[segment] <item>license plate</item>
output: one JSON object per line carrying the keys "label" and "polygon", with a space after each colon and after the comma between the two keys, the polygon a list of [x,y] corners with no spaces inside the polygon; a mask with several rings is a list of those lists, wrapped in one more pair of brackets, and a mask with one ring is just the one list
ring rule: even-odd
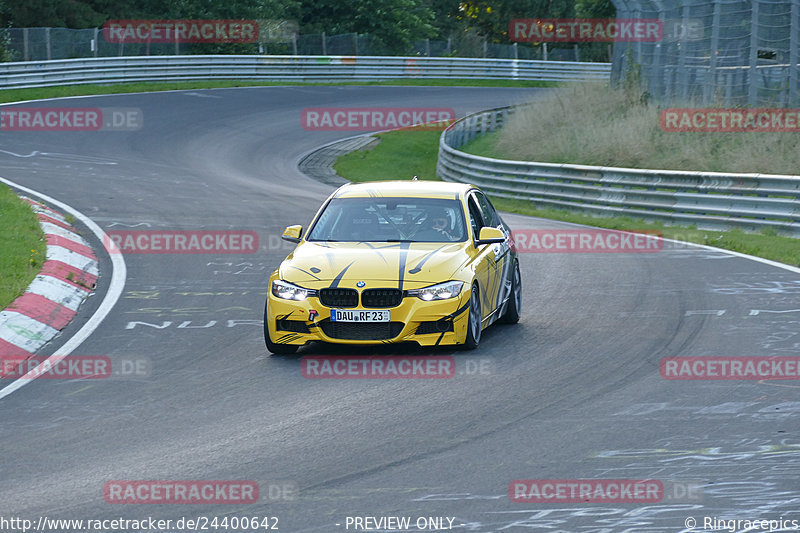
{"label": "license plate", "polygon": [[351,310],[331,309],[331,321],[348,322],[390,322],[390,310]]}

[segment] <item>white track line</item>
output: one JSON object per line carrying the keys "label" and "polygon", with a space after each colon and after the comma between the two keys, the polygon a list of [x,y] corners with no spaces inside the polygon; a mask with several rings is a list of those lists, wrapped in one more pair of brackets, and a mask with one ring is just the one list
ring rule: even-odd
{"label": "white track line", "polygon": [[[703,249],[710,250],[733,256],[759,262],[771,266],[776,267],[800,274],[800,268],[775,261],[734,251],[724,249],[702,244],[660,237],[665,242],[669,242],[686,246],[690,246]],[[540,217],[528,217],[552,222],[556,222],[571,226],[607,230],[605,231],[628,232],[633,230],[627,230],[600,228],[583,224],[559,221],[551,219],[544,219]],[[527,217],[529,216],[516,213],[508,213],[515,216]],[[670,226],[669,228],[682,229],[678,226]]]}
{"label": "white track line", "polygon": [[89,228],[106,248],[109,253],[112,265],[112,275],[108,290],[97,310],[77,333],[71,337],[68,341],[44,362],[7,386],[0,390],[0,399],[9,395],[35,379],[37,375],[37,369],[44,364],[54,365],[78,348],[99,326],[104,319],[111,311],[122,294],[126,279],[126,266],[122,254],[117,251],[108,249],[116,247],[114,243],[98,225],[88,217],[65,203],[1,177],[0,181],[16,189],[35,196],[48,203],[70,214]]}

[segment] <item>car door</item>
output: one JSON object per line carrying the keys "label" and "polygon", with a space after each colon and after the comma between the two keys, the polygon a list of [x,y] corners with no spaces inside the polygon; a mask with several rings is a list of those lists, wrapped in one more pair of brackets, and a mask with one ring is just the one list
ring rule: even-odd
{"label": "car door", "polygon": [[492,311],[499,309],[503,301],[507,298],[511,288],[511,258],[509,233],[503,224],[499,215],[486,196],[480,191],[473,191],[473,197],[480,210],[484,225],[493,227],[503,230],[506,234],[507,238],[506,242],[488,245],[492,252],[488,266],[488,273],[487,277],[490,281],[487,297],[491,303],[490,307]]}
{"label": "car door", "polygon": [[[494,311],[498,284],[495,264],[496,264],[494,244],[475,245],[475,256],[474,260],[476,276],[480,289],[482,319],[486,319]],[[475,195],[471,193],[468,198],[469,216],[473,234],[473,244],[477,240],[481,228],[488,225],[484,219],[481,209]]]}

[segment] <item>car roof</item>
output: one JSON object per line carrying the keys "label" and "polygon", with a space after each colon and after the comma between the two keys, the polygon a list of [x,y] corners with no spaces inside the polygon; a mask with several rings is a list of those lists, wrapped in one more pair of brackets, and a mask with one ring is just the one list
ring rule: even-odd
{"label": "car roof", "polygon": [[475,187],[468,184],[421,180],[396,180],[394,181],[378,181],[346,184],[341,187],[333,194],[333,198],[385,197],[441,198],[463,198],[468,191]]}

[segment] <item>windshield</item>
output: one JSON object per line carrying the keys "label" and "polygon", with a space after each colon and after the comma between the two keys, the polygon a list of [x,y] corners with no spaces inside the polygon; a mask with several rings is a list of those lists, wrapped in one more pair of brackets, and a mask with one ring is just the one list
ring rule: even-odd
{"label": "windshield", "polygon": [[310,231],[307,241],[384,242],[459,242],[466,240],[466,234],[463,210],[460,201],[453,199],[411,198],[336,198],[329,203]]}

